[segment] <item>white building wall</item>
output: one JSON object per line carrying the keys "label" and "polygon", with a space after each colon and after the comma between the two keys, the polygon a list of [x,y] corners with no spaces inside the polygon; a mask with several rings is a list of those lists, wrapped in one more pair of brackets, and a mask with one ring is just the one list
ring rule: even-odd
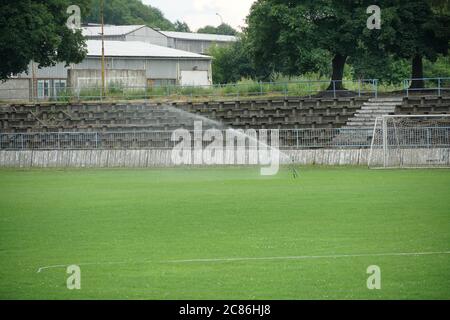
{"label": "white building wall", "polygon": [[168,46],[175,49],[201,54],[207,54],[211,46],[215,45],[223,47],[224,46],[228,46],[231,44],[228,42],[204,41],[205,40],[193,40],[179,39],[169,38],[168,42]]}
{"label": "white building wall", "polygon": [[166,47],[168,46],[168,42],[167,37],[157,31],[147,27],[146,27],[139,29],[125,36],[125,40],[128,41],[139,41]]}
{"label": "white building wall", "polygon": [[5,101],[24,100],[28,100],[30,96],[31,91],[30,84],[30,79],[12,79],[5,82],[0,82],[0,101],[5,100]]}
{"label": "white building wall", "polygon": [[[182,84],[186,82],[182,80],[182,73],[186,74],[192,71],[202,71],[207,72],[207,78],[198,84],[204,85],[205,81],[212,85],[212,81],[211,60],[171,59],[150,59],[128,58],[117,58],[107,57],[105,60],[105,66],[107,73],[111,70],[118,70],[143,71],[148,84],[159,82],[151,80],[169,80],[168,83],[177,84]],[[37,66],[30,63],[28,73],[23,73],[13,80],[10,80],[0,86],[2,90],[0,96],[6,99],[12,99],[16,97],[22,99],[28,99],[32,90],[36,95],[39,80],[68,80],[68,70],[101,70],[101,59],[96,57],[89,57],[79,64],[72,64],[67,66],[63,63],[59,63],[52,67],[48,67],[40,69]],[[35,70],[34,74],[35,80],[33,89],[29,88],[32,85],[30,81],[33,77],[33,69]],[[67,82],[67,86],[75,86],[78,84],[71,82]],[[50,81],[50,86],[53,86],[53,81]],[[138,81],[141,85],[143,81]],[[55,90],[53,87],[49,90]]]}

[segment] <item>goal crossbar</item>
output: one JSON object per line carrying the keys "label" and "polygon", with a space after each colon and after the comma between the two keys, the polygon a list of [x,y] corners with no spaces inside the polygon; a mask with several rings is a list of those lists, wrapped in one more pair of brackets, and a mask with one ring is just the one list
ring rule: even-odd
{"label": "goal crossbar", "polygon": [[380,168],[450,168],[450,115],[387,115],[376,118],[368,159],[368,166],[373,169]]}

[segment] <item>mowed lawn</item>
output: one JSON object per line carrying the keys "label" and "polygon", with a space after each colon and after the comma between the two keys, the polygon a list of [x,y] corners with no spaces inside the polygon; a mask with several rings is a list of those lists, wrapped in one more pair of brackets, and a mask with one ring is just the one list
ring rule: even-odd
{"label": "mowed lawn", "polygon": [[[308,167],[300,169],[300,178],[294,180],[286,167],[275,177],[261,177],[258,168],[237,168],[124,170],[0,170],[0,299],[421,299],[450,299],[450,170],[407,170],[373,171],[363,168],[334,168]],[[67,290],[66,285],[66,265],[77,264],[81,269],[81,290]],[[367,267],[377,265],[381,270],[381,290],[367,290]],[[417,255],[390,255],[397,253],[417,253]]]}

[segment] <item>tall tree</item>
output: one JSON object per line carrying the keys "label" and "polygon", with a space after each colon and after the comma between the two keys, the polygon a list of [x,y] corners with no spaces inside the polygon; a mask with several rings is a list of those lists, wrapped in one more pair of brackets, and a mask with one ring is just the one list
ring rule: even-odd
{"label": "tall tree", "polygon": [[448,11],[448,2],[437,0],[414,0],[404,1],[398,0],[393,3],[397,12],[391,23],[395,32],[393,40],[388,43],[387,49],[401,58],[410,59],[412,66],[412,71],[411,78],[414,79],[411,83],[411,88],[424,88],[424,80],[418,80],[424,78],[424,68],[423,59],[426,58],[432,62],[436,61],[439,54],[447,55],[450,36],[450,17]]}
{"label": "tall tree", "polygon": [[209,25],[202,28],[198,29],[198,33],[214,34],[223,35],[237,35],[238,32],[233,28],[229,25],[224,23],[216,27]]}
{"label": "tall tree", "polygon": [[[367,26],[367,7],[374,1],[355,0],[259,0],[252,7],[251,12],[247,19],[248,26],[246,32],[252,43],[252,53],[256,64],[266,64],[274,71],[279,71],[293,75],[305,72],[318,67],[314,65],[325,52],[331,57],[332,72],[331,77],[332,82],[329,88],[343,89],[342,82],[345,65],[349,56],[356,54],[359,45],[365,38],[363,33]],[[303,61],[309,61],[308,65]]]}
{"label": "tall tree", "polygon": [[[104,12],[105,24],[121,25],[144,24],[148,26],[165,30],[175,30],[174,25],[169,20],[165,18],[163,13],[158,9],[149,5],[145,5],[139,0],[104,0]],[[100,15],[100,0],[92,0],[92,10],[85,20],[87,22],[96,23],[100,23],[101,20]]]}
{"label": "tall tree", "polygon": [[191,31],[187,23],[177,20],[174,24],[175,31],[182,32],[191,32]]}
{"label": "tall tree", "polygon": [[228,83],[234,83],[244,78],[250,78],[254,77],[256,73],[254,69],[246,47],[246,42],[240,40],[228,46],[212,46],[209,50],[208,54],[214,58],[212,62],[213,74],[213,82],[221,84]]}
{"label": "tall tree", "polygon": [[74,32],[65,25],[69,17],[66,11],[71,4],[79,4],[84,14],[88,0],[71,1],[65,0],[18,0],[12,1],[0,0],[0,56],[2,61],[0,65],[0,80],[7,80],[11,75],[27,71],[30,60],[38,63],[40,67],[52,66],[58,62],[75,63],[81,62],[86,53],[84,41],[80,31]]}

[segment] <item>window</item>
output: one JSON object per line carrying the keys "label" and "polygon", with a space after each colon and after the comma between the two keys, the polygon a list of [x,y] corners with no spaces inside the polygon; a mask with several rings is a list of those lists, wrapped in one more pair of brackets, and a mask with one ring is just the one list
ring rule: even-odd
{"label": "window", "polygon": [[67,82],[66,80],[38,80],[37,83],[37,91],[38,99],[47,99],[53,97],[57,97],[66,90]]}
{"label": "window", "polygon": [[54,80],[54,97],[59,97],[61,93],[63,93],[65,91],[66,87],[66,80]]}
{"label": "window", "polygon": [[174,79],[149,79],[148,82],[149,87],[155,87],[168,86],[172,86],[176,85],[176,80]]}
{"label": "window", "polygon": [[38,80],[37,83],[37,88],[38,98],[43,99],[50,97],[50,80]]}

